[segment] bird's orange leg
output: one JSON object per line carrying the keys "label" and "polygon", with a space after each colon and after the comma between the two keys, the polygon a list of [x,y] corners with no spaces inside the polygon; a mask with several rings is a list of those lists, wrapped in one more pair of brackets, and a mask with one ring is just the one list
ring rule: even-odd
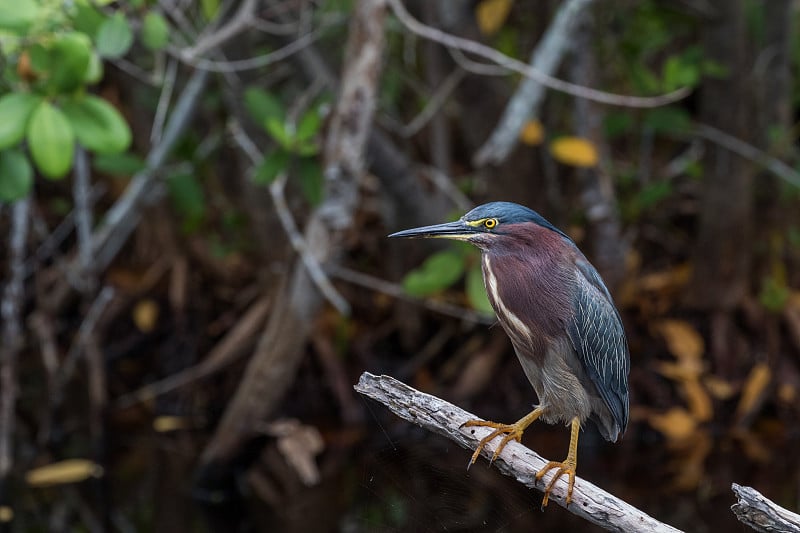
{"label": "bird's orange leg", "polygon": [[520,442],[524,431],[528,426],[540,417],[543,411],[543,407],[538,407],[513,424],[504,424],[481,420],[470,420],[463,424],[464,427],[475,427],[477,426],[494,428],[495,430],[481,440],[472,456],[467,468],[475,463],[484,447],[492,440],[499,435],[505,434],[500,443],[495,450],[490,461],[490,464],[497,458],[504,448],[507,443],[513,439]]}
{"label": "bird's orange leg", "polygon": [[555,483],[563,474],[567,474],[568,478],[568,487],[566,499],[566,504],[570,505],[576,473],[577,461],[577,449],[579,433],[581,427],[579,418],[575,417],[571,423],[571,436],[568,454],[566,459],[562,462],[558,462],[552,461],[546,464],[536,475],[536,480],[541,480],[544,475],[550,470],[554,468],[558,468],[545,489],[542,504],[542,508],[546,507],[549,499],[549,495]]}

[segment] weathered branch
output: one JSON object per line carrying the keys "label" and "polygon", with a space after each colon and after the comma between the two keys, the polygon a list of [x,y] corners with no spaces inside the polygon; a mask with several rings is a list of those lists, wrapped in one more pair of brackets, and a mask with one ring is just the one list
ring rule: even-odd
{"label": "weathered branch", "polygon": [[[384,404],[393,412],[402,418],[450,439],[467,449],[475,449],[480,439],[490,433],[492,429],[479,427],[465,428],[461,426],[467,421],[478,417],[434,396],[420,392],[389,376],[377,376],[364,372],[354,390]],[[625,532],[641,531],[677,533],[677,529],[658,521],[634,507],[583,479],[576,477],[571,505],[565,506],[567,484],[564,478],[555,484],[550,496],[550,501],[554,501],[571,512],[610,531]],[[511,440],[494,463],[500,471],[528,487],[542,490],[550,479],[549,475],[539,482],[534,476],[548,461],[517,442]],[[483,449],[483,456],[489,457],[493,454],[497,443],[493,441]]]}
{"label": "weathered branch", "polygon": [[741,522],[759,532],[765,533],[784,532],[791,532],[800,533],[800,515],[791,512],[779,506],[751,487],[743,486],[733,483],[732,488],[739,501],[730,507],[732,511]]}
{"label": "weathered branch", "polygon": [[[508,103],[498,124],[489,138],[477,152],[474,158],[476,165],[482,166],[488,163],[498,164],[504,161],[517,143],[519,133],[526,121],[536,116],[546,93],[547,86],[529,77],[522,80],[514,95]],[[562,4],[539,44],[532,53],[529,62],[531,68],[548,75],[554,75],[571,45],[581,14],[594,0],[570,0]]]}

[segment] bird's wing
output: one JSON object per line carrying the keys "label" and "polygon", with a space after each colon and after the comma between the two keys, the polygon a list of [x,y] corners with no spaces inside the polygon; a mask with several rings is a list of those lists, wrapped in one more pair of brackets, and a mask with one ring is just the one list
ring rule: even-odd
{"label": "bird's wing", "polygon": [[587,373],[611,412],[622,433],[626,429],[629,407],[627,385],[630,362],[628,347],[621,319],[608,291],[594,267],[584,257],[579,257],[576,262],[577,270],[577,281],[573,301],[574,313],[568,327],[568,333],[572,344]]}

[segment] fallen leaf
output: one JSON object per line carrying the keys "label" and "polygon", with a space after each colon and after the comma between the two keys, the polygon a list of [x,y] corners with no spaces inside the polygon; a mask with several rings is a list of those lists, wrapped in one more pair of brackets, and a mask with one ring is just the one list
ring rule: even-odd
{"label": "fallen leaf", "polygon": [[537,120],[529,120],[523,127],[520,132],[520,139],[522,143],[532,146],[535,146],[541,144],[544,138],[544,130],[542,124]]}
{"label": "fallen leaf", "polygon": [[762,398],[763,394],[771,381],[771,370],[765,362],[758,362],[752,369],[743,387],[742,393],[736,411],[737,419],[740,421],[752,413],[759,405]]}
{"label": "fallen leaf", "polygon": [[594,144],[587,140],[582,138],[569,136],[559,138],[553,141],[550,145],[550,151],[553,157],[558,161],[567,165],[587,168],[596,166],[599,160],[598,151]]}
{"label": "fallen leaf", "polygon": [[156,432],[162,433],[180,430],[188,429],[192,427],[192,425],[189,420],[184,417],[164,415],[163,416],[159,416],[154,419],[152,424],[153,428]]}
{"label": "fallen leaf", "polygon": [[682,387],[689,411],[696,420],[700,422],[705,422],[711,420],[713,413],[713,407],[711,399],[699,380],[695,379],[684,382]]}
{"label": "fallen leaf", "polygon": [[506,20],[513,4],[513,0],[482,0],[477,6],[475,12],[476,18],[480,31],[485,35],[491,35],[497,32],[502,26]]}
{"label": "fallen leaf", "polygon": [[159,308],[157,303],[151,299],[145,299],[138,302],[134,307],[132,314],[134,323],[139,330],[143,333],[149,333],[155,328],[159,315]]}
{"label": "fallen leaf", "polygon": [[671,489],[685,491],[695,490],[705,478],[705,462],[713,447],[713,442],[707,430],[698,430],[685,440],[672,442],[669,447],[675,455],[675,459],[671,461],[669,469],[674,473],[671,483]]}
{"label": "fallen leaf", "polygon": [[81,482],[91,477],[98,477],[102,476],[104,471],[101,466],[89,460],[83,459],[69,459],[53,463],[28,471],[25,476],[26,482],[33,487],[45,487],[57,485]]}
{"label": "fallen leaf", "polygon": [[695,431],[697,427],[697,421],[685,408],[675,407],[663,413],[654,413],[649,415],[648,422],[652,427],[663,434],[668,440],[679,441],[690,437]]}
{"label": "fallen leaf", "polygon": [[797,391],[794,385],[787,383],[779,385],[777,393],[779,399],[783,402],[790,405],[796,405],[797,397]]}
{"label": "fallen leaf", "polygon": [[277,448],[287,462],[295,471],[306,486],[312,486],[318,484],[320,480],[320,474],[315,460],[316,456],[324,450],[324,441],[319,431],[316,427],[305,425],[294,419],[281,419],[264,426],[262,431],[277,438]]}
{"label": "fallen leaf", "polygon": [[736,393],[736,389],[727,381],[717,376],[711,375],[703,377],[703,382],[706,388],[715,399],[722,400],[728,400]]}
{"label": "fallen leaf", "polygon": [[705,348],[703,339],[697,331],[688,322],[680,320],[668,320],[659,321],[655,326],[656,331],[663,337],[671,354],[680,360],[698,360],[702,357]]}

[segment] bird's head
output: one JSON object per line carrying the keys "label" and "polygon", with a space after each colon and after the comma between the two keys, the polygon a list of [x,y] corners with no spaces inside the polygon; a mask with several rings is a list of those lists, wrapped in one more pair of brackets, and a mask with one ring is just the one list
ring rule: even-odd
{"label": "bird's head", "polygon": [[389,238],[444,238],[471,242],[483,250],[491,250],[498,245],[507,244],[532,225],[553,231],[569,240],[568,236],[558,229],[536,212],[528,208],[512,202],[491,202],[477,207],[465,214],[457,221],[410,229],[390,234]]}

